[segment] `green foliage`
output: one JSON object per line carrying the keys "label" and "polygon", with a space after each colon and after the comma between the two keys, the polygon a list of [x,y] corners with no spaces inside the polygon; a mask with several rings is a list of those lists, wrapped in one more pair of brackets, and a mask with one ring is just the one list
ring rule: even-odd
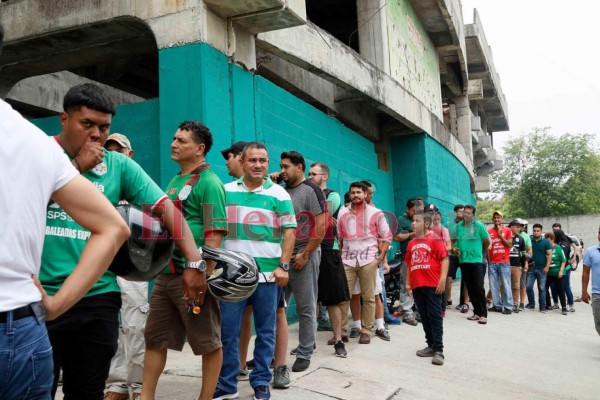
{"label": "green foliage", "polygon": [[[492,221],[492,218],[494,211],[501,211],[506,218],[512,218],[508,212],[506,201],[506,197],[498,196],[490,198],[485,199],[478,196],[476,200],[477,213],[476,214],[477,219],[483,222],[488,221]],[[507,223],[510,221],[506,220],[505,222]]]}
{"label": "green foliage", "polygon": [[532,218],[546,216],[589,214],[600,212],[600,159],[594,145],[594,136],[589,134],[567,134],[557,137],[549,134],[549,128],[536,128],[530,133],[510,140],[504,147],[504,169],[492,175],[492,185],[494,193],[504,193],[507,213],[514,217]]}

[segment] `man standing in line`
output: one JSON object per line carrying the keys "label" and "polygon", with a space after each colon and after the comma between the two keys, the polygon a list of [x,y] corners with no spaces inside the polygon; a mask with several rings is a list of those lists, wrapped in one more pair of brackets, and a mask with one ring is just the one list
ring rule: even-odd
{"label": "man standing in line", "polygon": [[306,370],[310,364],[310,359],[314,350],[316,341],[316,307],[318,291],[318,278],[321,255],[320,245],[325,233],[327,218],[325,207],[325,198],[321,189],[305,177],[306,164],[303,155],[293,150],[281,153],[280,173],[271,174],[271,179],[285,182],[285,188],[291,197],[296,215],[297,227],[295,231],[295,241],[291,269],[289,273],[289,282],[286,288],[286,301],[288,305],[293,293],[296,300],[296,308],[299,319],[299,344],[295,352],[296,360],[292,367],[292,371],[299,372]]}
{"label": "man standing in line", "polygon": [[226,166],[228,170],[229,175],[235,179],[240,178],[243,174],[241,159],[241,155],[244,148],[248,143],[244,141],[238,141],[232,145],[232,146],[221,151],[222,156],[226,161]]}
{"label": "man standing in line", "polygon": [[343,340],[349,341],[347,337],[342,337],[342,318],[341,305],[350,300],[347,281],[343,265],[341,260],[337,238],[337,219],[341,206],[341,198],[338,192],[327,188],[327,184],[330,174],[329,167],[323,163],[314,163],[310,166],[309,175],[309,180],[319,186],[323,191],[326,197],[328,210],[330,217],[327,223],[327,230],[321,245],[321,260],[319,270],[318,287],[318,297],[321,303],[327,307],[333,331],[333,339],[327,342],[333,344],[336,356],[345,358],[347,354]]}
{"label": "man standing in line", "polygon": [[[456,279],[456,275],[459,267],[459,261],[457,256],[450,252],[449,257],[449,269],[447,279],[445,295],[448,306],[452,305],[452,284],[454,279]],[[454,218],[448,225],[448,229],[450,233],[455,231],[455,226],[462,221],[462,217],[464,207],[461,203],[454,206]],[[464,305],[464,280],[461,279],[460,298],[459,303],[456,307],[456,309],[461,310]],[[466,307],[468,312],[468,304]]]}
{"label": "man standing in line", "polygon": [[[164,369],[167,358],[167,349],[182,351],[186,338],[195,355],[202,355],[202,384],[199,400],[212,399],[217,383],[222,362],[220,314],[217,300],[203,288],[197,296],[204,296],[201,311],[198,315],[189,312],[189,306],[181,301],[182,285],[181,275],[192,269],[208,276],[213,272],[214,262],[190,265],[186,255],[175,249],[170,264],[157,279],[151,295],[150,306],[145,335],[146,343],[146,353],[142,396],[142,400],[153,400],[159,378]],[[184,121],[179,125],[171,145],[171,157],[182,169],[171,181],[167,187],[166,192],[183,214],[193,234],[196,248],[204,245],[220,248],[223,237],[227,230],[224,187],[220,180],[211,170],[205,159],[213,144],[213,137],[208,128],[199,122],[193,121]]]}
{"label": "man standing in line", "polygon": [[[593,246],[590,246],[586,249],[583,262],[582,285],[582,293],[581,300],[588,304],[591,302],[595,326],[597,332],[600,336],[600,243]],[[590,279],[590,274],[592,281],[592,291],[591,298],[588,292],[588,286]],[[600,229],[599,227],[597,238],[600,242]]]}
{"label": "man standing in line", "polygon": [[[64,111],[60,115],[61,133],[53,139],[72,160],[84,177],[91,181],[116,207],[122,199],[138,206],[147,206],[155,214],[164,217],[164,223],[178,246],[191,262],[200,262],[201,258],[187,224],[180,223],[181,216],[172,203],[137,163],[120,153],[110,152],[103,148],[107,138],[115,110],[113,102],[98,85],[86,83],[72,87],[64,97],[63,105]],[[113,272],[106,272],[81,301],[66,313],[47,325],[54,353],[55,379],[52,392],[56,394],[59,371],[63,370],[63,392],[66,400],[79,399],[102,399],[111,361],[117,349],[119,324],[118,315],[121,305],[120,289]],[[46,230],[40,279],[46,291],[52,294],[59,290],[73,271],[73,267],[84,253],[84,247],[91,233],[74,222],[58,204],[51,202],[47,207]],[[185,291],[191,299],[197,298],[197,292],[206,285],[205,276],[191,270],[185,277]]]}
{"label": "man standing in line", "polygon": [[[3,211],[2,220],[3,228],[0,232],[0,352],[3,356],[2,373],[3,384],[0,393],[1,399],[50,399],[53,379],[52,350],[44,321],[57,318],[81,299],[106,270],[117,251],[130,233],[127,225],[107,199],[87,180],[79,174],[60,148],[40,130],[29,122],[0,99],[0,136],[2,140],[0,151],[0,207]],[[73,263],[71,274],[53,296],[47,295],[32,277],[39,274],[47,210],[49,200],[55,202],[79,224],[92,234],[85,244],[85,252]],[[3,42],[3,28],[0,24],[0,54]],[[36,362],[35,374],[31,368],[32,359]]]}
{"label": "man standing in line", "polygon": [[484,224],[475,219],[476,208],[472,205],[465,205],[463,215],[464,220],[455,226],[455,233],[451,236],[457,239],[453,239],[453,252],[459,257],[460,267],[473,307],[474,314],[467,319],[477,321],[481,324],[487,324],[487,314],[483,274],[483,255],[489,247],[490,243],[490,238]]}
{"label": "man standing in line", "polygon": [[[503,214],[499,211],[494,211],[493,216],[494,226],[488,230],[491,242],[490,248],[488,252],[489,266],[489,281],[493,302],[490,311],[496,311],[508,315],[512,313],[513,303],[511,283],[510,251],[512,247],[512,230],[503,226]],[[502,295],[500,295],[500,286],[502,290]]]}
{"label": "man standing in line", "polygon": [[525,308],[533,310],[535,307],[535,300],[533,287],[537,279],[539,302],[539,312],[546,314],[546,286],[547,274],[549,270],[552,259],[552,247],[550,242],[543,236],[542,232],[543,226],[540,224],[533,224],[532,250],[533,254],[532,261],[529,265],[527,277],[527,293],[528,303]]}
{"label": "man standing in line", "polygon": [[[273,183],[266,175],[268,170],[269,160],[266,146],[257,142],[251,142],[245,146],[240,159],[243,170],[243,177],[225,185],[229,232],[223,246],[227,249],[252,254],[260,268],[259,283],[255,291],[248,299],[238,302],[221,302],[222,317],[221,321],[223,350],[224,358],[216,391],[213,396],[213,400],[238,398],[237,381],[239,362],[239,354],[240,322],[248,304],[253,307],[256,336],[254,355],[255,368],[250,374],[250,383],[255,392],[254,399],[261,400],[270,399],[269,383],[272,377],[270,366],[274,354],[275,344],[276,312],[282,288],[287,284],[291,256],[294,244],[293,234],[296,223],[293,205],[289,194],[281,187]],[[256,221],[265,221],[258,225]]]}
{"label": "man standing in line", "polygon": [[[353,182],[350,186],[351,205],[341,210],[338,216],[337,228],[344,267],[348,283],[349,291],[355,287],[357,279],[360,281],[361,295],[363,302],[361,314],[362,328],[359,344],[370,344],[370,335],[375,319],[375,286],[378,266],[385,257],[391,241],[392,236],[385,215],[378,209],[367,204],[365,200],[365,195],[368,188],[363,182]],[[347,328],[348,308],[350,303],[346,302],[342,306],[342,327]]]}
{"label": "man standing in line", "polygon": [[[148,282],[136,282],[117,277],[117,281],[121,290],[121,296],[122,304],[120,312],[120,319],[119,344],[117,352],[111,361],[109,374],[106,384],[106,392],[103,400],[130,400],[140,399],[143,377],[145,341],[144,340],[144,333],[146,322],[146,316],[149,308],[148,299]],[[119,152],[132,159],[134,153],[129,140],[126,136],[119,133],[109,135],[104,146],[106,150]]]}
{"label": "man standing in line", "polygon": [[510,253],[511,277],[511,285],[513,300],[513,312],[517,313],[521,311],[519,306],[520,302],[520,295],[521,291],[520,285],[522,273],[525,266],[527,266],[527,260],[525,256],[526,248],[524,238],[519,234],[520,230],[520,223],[516,220],[514,220],[509,223],[509,227],[512,232],[512,247]]}
{"label": "man standing in line", "polygon": [[[413,239],[415,236],[412,226],[413,219],[418,207],[424,208],[424,203],[422,198],[412,198],[407,201],[406,206],[406,210],[404,214],[398,218],[398,230],[394,236],[394,240],[400,242],[400,250],[404,256],[406,251],[409,241]],[[418,323],[413,314],[412,308],[414,304],[414,300],[406,291],[405,286],[407,271],[407,265],[404,260],[401,267],[400,282],[400,306],[402,310],[402,318],[404,322],[412,326],[416,326]]]}

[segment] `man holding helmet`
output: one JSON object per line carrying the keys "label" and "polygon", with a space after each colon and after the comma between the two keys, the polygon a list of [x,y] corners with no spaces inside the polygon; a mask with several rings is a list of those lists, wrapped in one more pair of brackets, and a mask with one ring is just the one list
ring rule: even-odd
{"label": "man holding helmet", "polygon": [[269,367],[275,351],[275,333],[277,305],[282,293],[282,287],[287,284],[291,257],[295,239],[294,232],[296,225],[295,213],[290,195],[280,186],[273,183],[267,175],[269,162],[267,149],[262,143],[252,142],[245,146],[240,159],[244,175],[236,181],[226,184],[229,233],[224,242],[225,249],[252,254],[260,268],[258,289],[247,299],[237,302],[221,302],[222,320],[223,363],[216,392],[212,399],[232,399],[238,397],[237,386],[237,378],[239,367],[239,346],[240,324],[246,305],[252,305],[256,335],[254,355],[255,367],[250,374],[250,383],[255,392],[255,399],[270,399],[269,383],[273,377]]}
{"label": "man holding helmet", "polygon": [[[146,350],[143,386],[141,399],[154,400],[157,383],[166,363],[168,349],[181,351],[186,338],[195,355],[202,355],[202,386],[199,399],[205,400],[211,399],[216,386],[222,362],[219,307],[215,298],[203,288],[200,294],[205,302],[196,303],[194,297],[188,297],[189,307],[181,301],[182,286],[180,277],[189,270],[187,255],[175,250],[169,265],[157,279],[150,300],[150,309],[145,332]],[[185,121],[180,124],[171,144],[171,158],[180,165],[181,170],[167,186],[166,193],[182,212],[193,234],[196,246],[206,245],[217,248],[221,247],[222,239],[227,230],[224,187],[222,183],[206,162],[205,157],[212,147],[213,137],[208,128],[199,122],[193,121]],[[215,264],[214,260],[208,260],[208,265],[204,263],[190,267],[196,268],[203,274],[211,274]]]}
{"label": "man holding helmet", "polygon": [[[61,147],[81,174],[95,185],[115,207],[122,199],[136,205],[144,205],[157,215],[164,217],[164,223],[172,234],[177,245],[191,262],[200,262],[201,258],[188,225],[181,222],[182,218],[172,203],[139,165],[125,155],[115,152],[108,152],[103,146],[107,139],[115,109],[112,101],[98,85],[86,83],[71,88],[65,96],[63,103],[64,112],[60,113],[61,133],[54,137],[55,145]],[[61,317],[47,324],[54,355],[55,378],[52,395],[56,393],[59,370],[63,369],[63,391],[65,400],[80,399],[102,399],[111,360],[117,349],[119,323],[118,315],[121,304],[120,290],[114,274],[109,271],[103,275],[82,300]],[[80,258],[86,255],[85,244],[95,242],[89,231],[79,226],[57,203],[52,202],[47,206],[45,238],[40,275],[40,280],[49,294],[54,294],[63,286]],[[206,276],[191,269],[184,277],[187,297],[193,298],[206,287]]]}

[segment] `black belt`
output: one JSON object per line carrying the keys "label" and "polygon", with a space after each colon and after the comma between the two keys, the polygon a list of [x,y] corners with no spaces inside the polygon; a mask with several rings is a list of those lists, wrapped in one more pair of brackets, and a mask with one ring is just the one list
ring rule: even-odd
{"label": "black belt", "polygon": [[4,323],[7,321],[8,317],[8,313],[12,312],[13,314],[13,321],[21,319],[26,317],[35,315],[30,304],[25,306],[21,307],[11,311],[4,312],[0,312],[0,323]]}

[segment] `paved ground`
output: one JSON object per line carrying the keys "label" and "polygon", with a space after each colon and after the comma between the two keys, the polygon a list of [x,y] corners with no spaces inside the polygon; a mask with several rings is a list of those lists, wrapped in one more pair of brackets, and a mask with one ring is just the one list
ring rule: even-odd
{"label": "paved ground", "polygon": [[[272,390],[272,398],[284,400],[369,399],[403,400],[472,399],[551,399],[596,400],[600,398],[600,338],[594,328],[590,305],[575,302],[576,312],[564,316],[557,310],[546,315],[530,310],[507,316],[491,312],[486,326],[466,320],[466,316],[453,309],[448,310],[444,324],[445,366],[433,366],[428,359],[417,358],[415,351],[424,346],[424,334],[421,326],[414,327],[406,325],[390,327],[391,341],[385,342],[374,336],[370,345],[360,345],[355,338],[346,346],[350,356],[346,359],[335,358],[332,346],[325,345],[330,332],[319,332],[317,347],[309,369],[302,373],[291,373],[292,385],[288,390]],[[195,400],[199,392],[201,370],[199,358],[193,356],[187,345],[183,352],[170,352],[166,370],[159,383],[157,400]],[[247,382],[239,382],[240,399],[252,399],[253,392]],[[572,284],[576,297],[580,294],[581,270],[572,273]],[[297,344],[297,324],[290,327],[290,349]],[[454,285],[454,305],[458,299],[458,286]],[[288,356],[288,367],[294,362],[293,356]]]}

